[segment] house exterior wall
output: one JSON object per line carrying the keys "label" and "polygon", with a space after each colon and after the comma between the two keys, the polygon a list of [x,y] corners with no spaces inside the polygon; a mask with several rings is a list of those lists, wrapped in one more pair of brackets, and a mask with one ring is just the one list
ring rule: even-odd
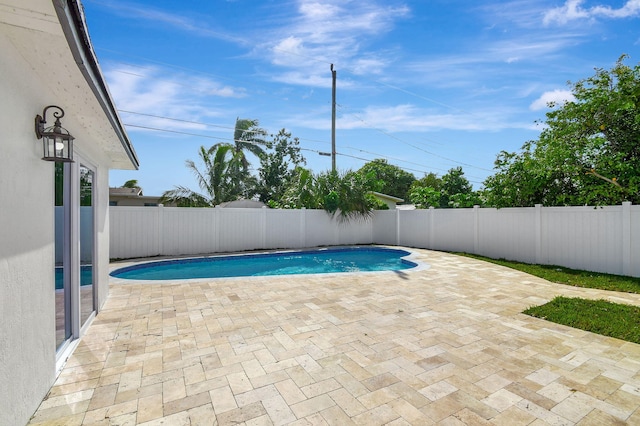
{"label": "house exterior wall", "polygon": [[395,210],[396,208],[396,202],[388,199],[381,199],[381,201],[385,203],[387,206],[389,210]]}
{"label": "house exterior wall", "polygon": [[[0,115],[3,125],[2,143],[5,161],[0,169],[1,206],[0,214],[0,300],[2,323],[0,338],[0,389],[0,425],[25,424],[54,380],[56,356],[55,340],[54,281],[54,168],[53,163],[42,161],[42,144],[37,141],[34,132],[34,119],[48,100],[48,94],[42,90],[37,77],[30,73],[27,64],[22,63],[18,54],[12,61],[0,60]],[[0,51],[3,56],[14,49],[5,37],[0,36]]]}
{"label": "house exterior wall", "polygon": [[[0,104],[0,115],[4,122],[3,146],[7,160],[0,169],[0,181],[2,206],[0,213],[0,300],[2,323],[0,338],[0,379],[3,384],[0,388],[0,424],[25,424],[48,391],[56,376],[56,361],[54,280],[55,252],[54,163],[41,160],[43,143],[35,138],[34,119],[55,96],[48,92],[37,75],[30,73],[28,65],[21,62],[17,53],[12,61],[0,61],[0,91],[3,95]],[[78,143],[76,153],[83,156],[96,170],[94,220],[96,260],[94,281],[98,292],[98,306],[102,306],[108,295],[109,233],[108,222],[108,166],[101,163],[100,157],[83,149]],[[5,37],[0,37],[0,51],[5,55],[13,49]]]}
{"label": "house exterior wall", "polygon": [[[108,198],[108,170],[112,167],[135,168],[138,160],[130,145],[125,147],[120,128],[116,129],[97,97],[102,89],[86,80],[71,51],[71,42],[66,38],[63,26],[79,26],[78,20],[62,18],[57,13],[61,8],[82,7],[78,3],[61,0],[30,0],[28,9],[20,0],[7,0],[3,7],[14,10],[0,20],[0,118],[2,125],[3,164],[0,171],[0,319],[2,326],[0,335],[0,425],[25,425],[47,393],[57,374],[57,368],[65,359],[56,350],[55,265],[56,255],[55,244],[54,163],[42,160],[42,141],[37,139],[34,130],[35,118],[48,105],[58,105],[66,111],[61,124],[76,137],[74,146],[75,158],[80,159],[94,170],[93,246],[94,250],[94,286],[97,290],[97,307],[102,306],[108,295],[109,233]],[[54,120],[49,110],[47,125],[52,125]]]}

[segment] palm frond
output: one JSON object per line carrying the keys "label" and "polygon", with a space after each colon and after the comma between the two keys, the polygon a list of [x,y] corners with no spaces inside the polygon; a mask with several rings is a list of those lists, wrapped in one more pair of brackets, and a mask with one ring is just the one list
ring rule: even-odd
{"label": "palm frond", "polygon": [[267,143],[264,137],[267,135],[267,131],[259,127],[259,121],[254,119],[243,119],[237,118],[234,130],[234,143],[237,151],[243,151],[248,150],[261,159],[265,152],[261,145],[266,146]]}
{"label": "palm frond", "polygon": [[175,204],[179,207],[211,207],[212,205],[211,200],[205,196],[182,186],[177,186],[172,190],[168,190],[163,193],[159,201],[162,203],[171,203]]}

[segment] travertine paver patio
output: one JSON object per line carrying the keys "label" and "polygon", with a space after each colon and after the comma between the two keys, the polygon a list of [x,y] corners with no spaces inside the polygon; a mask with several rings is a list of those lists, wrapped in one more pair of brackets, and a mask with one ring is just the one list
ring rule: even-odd
{"label": "travertine paver patio", "polygon": [[640,346],[562,326],[520,314],[524,308],[546,302],[557,295],[599,298],[640,305],[640,296],[560,286],[507,268],[439,252],[415,249],[419,259],[431,265],[429,270],[345,275],[227,279],[185,284],[112,284],[110,297],[32,420],[32,424],[151,425],[325,425],[411,425],[640,424]]}

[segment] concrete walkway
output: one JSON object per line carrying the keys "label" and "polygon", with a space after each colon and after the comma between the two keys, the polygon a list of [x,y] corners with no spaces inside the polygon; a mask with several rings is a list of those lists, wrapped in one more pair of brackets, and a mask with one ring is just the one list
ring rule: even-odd
{"label": "concrete walkway", "polygon": [[113,282],[108,300],[34,416],[31,424],[79,425],[410,425],[574,425],[640,424],[640,345],[565,327],[519,313],[527,307],[544,303],[558,295],[603,299],[640,305],[640,295],[591,290],[559,285],[492,264],[438,252],[411,249],[431,268],[422,271],[214,280],[199,283],[143,284]]}

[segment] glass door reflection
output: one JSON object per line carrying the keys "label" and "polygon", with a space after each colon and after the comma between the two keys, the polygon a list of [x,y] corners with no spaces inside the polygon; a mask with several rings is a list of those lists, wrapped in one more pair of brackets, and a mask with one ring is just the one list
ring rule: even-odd
{"label": "glass door reflection", "polygon": [[79,299],[80,307],[80,326],[82,327],[95,310],[94,261],[94,172],[85,166],[80,164],[79,182],[80,188],[80,210],[79,214],[80,230],[80,295]]}
{"label": "glass door reflection", "polygon": [[55,267],[54,271],[55,285],[56,345],[57,351],[69,340],[72,334],[71,311],[71,303],[70,254],[67,250],[70,224],[70,188],[69,167],[62,163],[55,163],[54,194],[55,234]]}

